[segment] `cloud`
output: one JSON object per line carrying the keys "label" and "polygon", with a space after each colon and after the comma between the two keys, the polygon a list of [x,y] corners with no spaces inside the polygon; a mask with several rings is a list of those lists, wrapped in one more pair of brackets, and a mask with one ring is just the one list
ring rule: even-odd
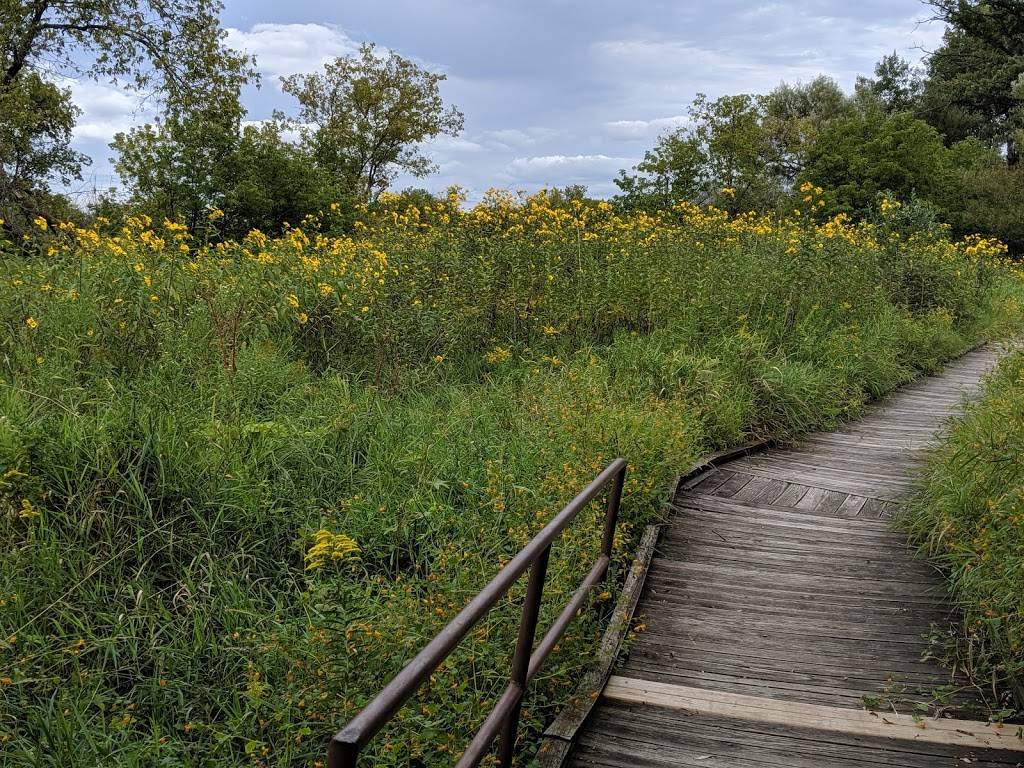
{"label": "cloud", "polygon": [[72,132],[77,141],[98,141],[108,144],[117,132],[126,132],[133,127],[153,118],[153,114],[139,94],[132,91],[114,86],[85,80],[64,79],[58,84],[71,90],[73,101],[82,111]]}
{"label": "cloud", "polygon": [[[753,7],[730,0],[723,0],[722,19],[708,16],[692,23],[687,31],[638,27],[619,38],[596,39],[589,43],[589,56],[600,87],[624,109],[649,114],[668,105],[678,108],[702,91],[714,97],[726,93],[760,93],[770,90],[781,82],[809,81],[819,74],[828,74],[850,90],[857,74],[867,74],[882,55],[896,51],[912,61],[920,60],[923,49],[935,49],[941,38],[943,25],[922,23],[904,8],[873,8],[860,12],[821,0],[815,3],[776,2]],[[641,132],[642,127],[623,125],[619,133]],[[700,30],[699,38],[690,29]]]}
{"label": "cloud", "polygon": [[601,180],[606,180],[617,174],[618,170],[633,165],[636,161],[630,158],[609,156],[604,154],[590,154],[566,155],[557,154],[515,158],[507,164],[503,174],[507,180],[546,183],[553,180],[559,183]]}
{"label": "cloud", "polygon": [[427,149],[433,152],[442,153],[474,153],[483,151],[485,149],[483,145],[475,141],[459,136],[454,137],[445,135],[440,135],[427,142]]}
{"label": "cloud", "polygon": [[647,120],[621,120],[605,122],[603,127],[606,133],[610,138],[622,140],[644,140],[681,127],[690,123],[689,117],[682,115],[678,115]]}
{"label": "cloud", "polygon": [[508,129],[502,129],[485,131],[481,134],[481,138],[498,148],[503,149],[510,149],[514,147],[522,147],[529,146],[535,143],[536,139],[525,131],[518,129],[510,128]]}
{"label": "cloud", "polygon": [[336,26],[316,23],[295,24],[261,23],[252,26],[248,32],[233,27],[227,29],[227,44],[237,50],[254,55],[260,72],[274,77],[315,71],[334,58],[351,54],[358,50],[358,44]]}

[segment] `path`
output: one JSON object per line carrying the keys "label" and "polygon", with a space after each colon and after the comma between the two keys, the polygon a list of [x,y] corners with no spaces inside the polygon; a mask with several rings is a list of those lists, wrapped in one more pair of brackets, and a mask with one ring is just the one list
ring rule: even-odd
{"label": "path", "polygon": [[[1024,766],[1024,744],[1013,727],[998,728],[972,718],[973,695],[936,662],[922,659],[931,627],[948,627],[952,616],[941,579],[927,564],[915,559],[889,523],[929,443],[966,394],[974,392],[996,352],[980,349],[951,364],[941,375],[919,380],[867,409],[864,417],[833,432],[811,434],[792,447],[755,453],[698,477],[680,491],[648,576],[638,615],[646,624],[582,732],[568,764],[572,766],[694,766],[722,768],[854,766]],[[879,711],[865,711],[866,700]]]}

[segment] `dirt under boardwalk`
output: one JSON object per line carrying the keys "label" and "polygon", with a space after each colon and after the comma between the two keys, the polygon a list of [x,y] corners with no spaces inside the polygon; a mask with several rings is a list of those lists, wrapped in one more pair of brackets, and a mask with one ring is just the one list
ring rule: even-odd
{"label": "dirt under boardwalk", "polygon": [[[937,376],[919,380],[869,408],[863,417],[833,432],[812,434],[793,447],[756,453],[696,479],[674,499],[674,513],[652,563],[638,612],[647,625],[604,693],[570,757],[570,766],[687,766],[747,768],[758,766],[1024,766],[1024,744],[1013,727],[997,728],[974,718],[971,696],[938,663],[921,660],[930,628],[948,626],[952,610],[939,575],[912,555],[889,523],[929,444],[966,395],[974,393],[997,351],[985,348],[966,355]],[[865,712],[865,700],[880,709]]]}

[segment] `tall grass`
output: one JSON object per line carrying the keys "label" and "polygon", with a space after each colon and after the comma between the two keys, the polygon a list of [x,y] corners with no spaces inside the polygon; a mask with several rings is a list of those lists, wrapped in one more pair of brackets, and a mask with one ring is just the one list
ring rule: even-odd
{"label": "tall grass", "polygon": [[[901,235],[888,226],[742,216],[684,206],[658,215],[618,215],[604,204],[559,207],[544,195],[521,200],[498,195],[467,211],[455,199],[421,210],[387,199],[361,217],[357,237],[330,237],[331,210],[276,239],[254,232],[241,243],[199,244],[176,224],[134,220],[118,231],[61,229],[30,262],[7,255],[0,280],[0,505],[0,746],[4,765],[317,765],[329,733],[354,713],[573,495],[616,454],[630,461],[618,551],[624,560],[637,527],[655,518],[670,479],[702,453],[728,443],[833,424],[876,396],[1020,318],[1020,285],[995,242]],[[501,690],[514,638],[520,585],[374,744],[374,765],[438,765],[459,750]],[[599,626],[587,617],[575,625],[534,684],[523,727],[533,733],[562,701],[593,647]],[[543,621],[551,619],[589,566],[601,535],[596,508],[567,531],[554,555]]]}
{"label": "tall grass", "polygon": [[966,648],[973,652],[973,671],[986,692],[992,691],[992,707],[1006,715],[1024,705],[1000,697],[1013,679],[1019,691],[1024,691],[1024,351],[1007,356],[986,384],[983,397],[970,405],[930,460],[921,487],[905,520],[914,540],[946,573],[953,593],[964,610]]}

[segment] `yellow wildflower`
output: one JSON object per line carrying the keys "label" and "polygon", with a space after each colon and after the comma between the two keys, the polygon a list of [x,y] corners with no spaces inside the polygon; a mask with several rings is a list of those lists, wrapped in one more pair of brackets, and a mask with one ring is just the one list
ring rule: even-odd
{"label": "yellow wildflower", "polygon": [[505,347],[498,346],[486,354],[485,358],[488,363],[494,365],[498,364],[507,360],[511,357],[511,351]]}
{"label": "yellow wildflower", "polygon": [[321,568],[329,561],[337,561],[349,559],[357,559],[360,552],[358,544],[349,536],[340,533],[336,534],[324,529],[320,529],[313,535],[314,543],[307,552],[305,556],[306,570],[315,570]]}
{"label": "yellow wildflower", "polygon": [[32,317],[30,316],[26,318],[25,323],[29,328],[34,329],[38,328],[38,322]]}
{"label": "yellow wildflower", "polygon": [[19,513],[19,518],[28,520],[40,517],[42,513],[40,509],[28,500],[23,498],[21,502],[21,509]]}

